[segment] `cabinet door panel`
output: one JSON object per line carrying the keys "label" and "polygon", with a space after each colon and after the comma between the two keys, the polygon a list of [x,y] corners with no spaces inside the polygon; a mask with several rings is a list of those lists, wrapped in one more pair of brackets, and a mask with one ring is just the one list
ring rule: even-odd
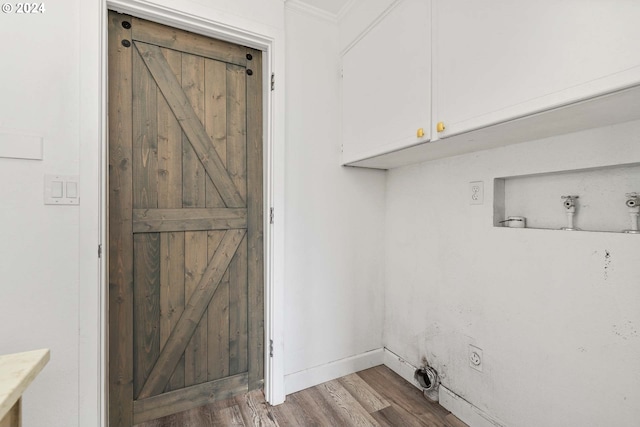
{"label": "cabinet door panel", "polygon": [[446,129],[440,136],[448,136],[527,115],[637,84],[640,80],[640,49],[636,46],[640,36],[640,2],[633,0],[541,0],[535,1],[487,0],[480,2],[473,0],[436,0],[434,9],[435,35],[434,83],[436,119],[445,123]]}
{"label": "cabinet door panel", "polygon": [[[431,108],[431,1],[419,0],[402,0],[350,49],[343,55],[343,164],[349,163],[382,154],[429,140]],[[419,137],[416,131],[424,128],[424,135]]]}

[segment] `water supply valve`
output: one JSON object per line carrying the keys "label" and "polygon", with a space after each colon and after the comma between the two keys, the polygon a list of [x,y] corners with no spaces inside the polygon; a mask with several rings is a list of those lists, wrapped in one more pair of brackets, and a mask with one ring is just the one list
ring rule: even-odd
{"label": "water supply valve", "polygon": [[564,200],[563,204],[566,209],[570,209],[573,208],[575,209],[576,204],[575,199],[579,199],[579,196],[575,195],[570,195],[566,196],[562,196],[560,197]]}
{"label": "water supply valve", "polygon": [[576,195],[569,195],[565,196],[560,196],[563,201],[563,205],[566,210],[567,218],[567,226],[562,228],[562,230],[571,231],[575,231],[580,229],[574,226],[574,216],[576,212],[576,200],[580,197]]}

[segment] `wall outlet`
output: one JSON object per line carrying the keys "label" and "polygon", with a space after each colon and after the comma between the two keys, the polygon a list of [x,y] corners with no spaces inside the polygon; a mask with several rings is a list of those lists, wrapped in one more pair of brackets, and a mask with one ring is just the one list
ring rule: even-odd
{"label": "wall outlet", "polygon": [[479,205],[483,204],[484,200],[484,185],[483,181],[469,182],[469,201],[471,205]]}
{"label": "wall outlet", "polygon": [[469,362],[469,366],[477,371],[482,372],[483,370],[483,350],[473,345],[469,345],[469,351],[468,356]]}

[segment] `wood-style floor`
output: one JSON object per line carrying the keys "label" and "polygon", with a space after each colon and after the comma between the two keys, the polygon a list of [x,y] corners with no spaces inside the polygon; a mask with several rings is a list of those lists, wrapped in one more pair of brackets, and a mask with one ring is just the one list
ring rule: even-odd
{"label": "wood-style floor", "polygon": [[287,396],[286,403],[273,407],[266,403],[262,391],[258,390],[230,399],[142,424],[136,427],[192,427],[225,426],[304,427],[308,426],[345,427],[349,426],[402,427],[468,427],[442,407],[426,400],[420,391],[383,365],[349,375]]}

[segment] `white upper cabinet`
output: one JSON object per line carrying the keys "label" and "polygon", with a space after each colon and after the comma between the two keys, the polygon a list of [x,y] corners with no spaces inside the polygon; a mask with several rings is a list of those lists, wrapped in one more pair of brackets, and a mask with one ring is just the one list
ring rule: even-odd
{"label": "white upper cabinet", "polygon": [[364,33],[357,41],[346,49],[342,58],[342,108],[343,164],[348,164],[425,142],[430,139],[431,119],[431,0],[398,0],[393,3]]}
{"label": "white upper cabinet", "polygon": [[640,84],[640,0],[534,0],[434,0],[434,130],[440,121],[446,129],[438,134],[439,139],[540,112]]}

